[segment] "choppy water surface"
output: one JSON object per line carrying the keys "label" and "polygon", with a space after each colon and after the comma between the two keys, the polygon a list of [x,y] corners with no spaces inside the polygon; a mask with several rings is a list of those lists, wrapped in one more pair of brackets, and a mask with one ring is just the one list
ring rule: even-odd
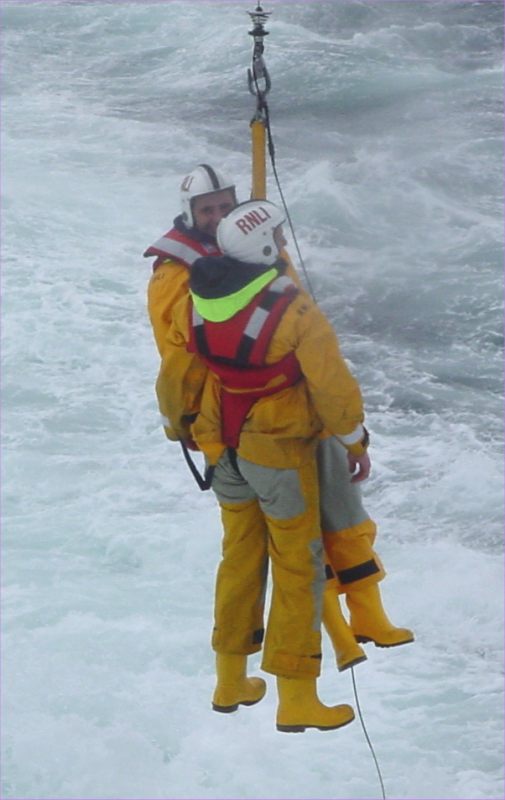
{"label": "choppy water surface", "polygon": [[[92,2],[21,3],[3,2],[2,152],[3,159],[3,796],[13,798],[379,798],[379,783],[358,722],[336,733],[283,737],[274,731],[275,684],[259,707],[222,719],[210,711],[214,664],[209,644],[215,566],[219,557],[220,523],[213,497],[197,492],[176,449],[160,434],[153,389],[158,362],[144,307],[149,268],[141,252],[168,227],[176,213],[179,178],[196,163],[207,161],[235,176],[242,199],[249,194],[249,125],[254,103],[245,85],[252,44],[246,12],[255,3],[199,2],[108,3]],[[502,796],[502,342],[502,169],[503,7],[499,2],[273,2],[265,55],[273,83],[269,100],[278,171],[313,288],[364,388],[375,470],[366,490],[367,505],[379,524],[378,547],[389,573],[382,590],[394,619],[417,630],[416,645],[392,651],[369,650],[369,661],[355,669],[360,698],[390,798],[496,798]],[[336,673],[326,641],[321,696],[327,702],[354,702],[350,677]],[[270,177],[270,198],[279,199]]]}

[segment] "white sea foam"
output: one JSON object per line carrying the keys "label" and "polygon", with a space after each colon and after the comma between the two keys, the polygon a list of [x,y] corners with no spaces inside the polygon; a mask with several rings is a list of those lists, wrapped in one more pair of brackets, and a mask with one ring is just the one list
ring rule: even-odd
{"label": "white sea foam", "polygon": [[[8,798],[185,798],[379,798],[378,778],[358,722],[336,733],[287,737],[275,732],[275,681],[270,675],[265,702],[225,718],[210,711],[214,661],[210,648],[214,572],[219,557],[220,521],[214,498],[197,492],[176,446],[167,444],[159,427],[153,387],[158,362],[145,309],[145,288],[151,267],[141,252],[172,223],[180,176],[196,162],[211,162],[236,176],[240,197],[248,196],[249,122],[253,109],[245,78],[251,47],[245,3],[4,3],[3,190],[3,797]],[[503,635],[501,392],[501,93],[500,3],[275,3],[265,55],[274,79],[270,103],[278,167],[316,294],[339,333],[342,347],[363,385],[372,437],[373,470],[365,501],[379,525],[378,548],[388,571],[382,592],[393,620],[416,629],[417,643],[390,651],[368,648],[368,661],[355,669],[360,700],[390,798],[497,798],[502,796],[502,693]],[[350,675],[337,673],[326,637],[320,695],[326,702],[354,702]]]}

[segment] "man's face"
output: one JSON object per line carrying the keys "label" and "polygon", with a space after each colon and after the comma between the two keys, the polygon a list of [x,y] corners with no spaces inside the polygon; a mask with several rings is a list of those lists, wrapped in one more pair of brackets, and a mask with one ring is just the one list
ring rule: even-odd
{"label": "man's face", "polygon": [[215,237],[218,225],[222,218],[232,210],[236,204],[234,193],[232,189],[227,189],[198,196],[193,200],[192,207],[194,222],[194,227],[200,231]]}

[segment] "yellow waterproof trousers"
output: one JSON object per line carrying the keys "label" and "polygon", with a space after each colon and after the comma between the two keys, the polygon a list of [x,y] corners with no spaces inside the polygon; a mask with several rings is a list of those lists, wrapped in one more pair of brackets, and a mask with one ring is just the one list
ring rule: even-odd
{"label": "yellow waterproof trousers", "polygon": [[222,559],[217,572],[215,602],[215,624],[212,643],[217,652],[233,654],[251,654],[261,649],[264,636],[264,607],[268,565],[268,529],[257,499],[252,499],[239,503],[221,503],[221,515],[224,533],[222,544]]}
{"label": "yellow waterproof trousers", "polygon": [[223,542],[223,557],[217,573],[215,605],[215,625],[212,642],[214,650],[221,653],[252,653],[260,648],[260,619],[265,586],[267,557],[270,558],[273,582],[271,604],[264,645],[262,667],[265,671],[284,677],[317,677],[320,672],[322,599],[325,579],[323,549],[320,531],[318,486],[316,464],[312,459],[297,469],[277,469],[258,465],[227,452],[221,458],[214,473],[213,488],[221,505],[225,530]]}

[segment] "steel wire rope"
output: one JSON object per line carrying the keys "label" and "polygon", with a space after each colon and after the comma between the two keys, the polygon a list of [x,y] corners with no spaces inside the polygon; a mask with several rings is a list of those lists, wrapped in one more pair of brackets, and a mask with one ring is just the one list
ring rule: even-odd
{"label": "steel wire rope", "polygon": [[314,290],[307,271],[303,257],[301,253],[294,227],[291,217],[284,195],[278,174],[275,161],[275,149],[271,130],[269,110],[266,101],[263,101],[264,106],[268,148],[273,172],[278,190],[293,239],[298,258],[304,275],[306,284],[314,302],[317,302]]}
{"label": "steel wire rope", "polygon": [[[289,210],[287,205],[278,174],[275,161],[275,148],[271,129],[269,111],[266,101],[262,98],[262,106],[264,110],[266,128],[268,136],[268,148],[273,172],[277,187],[291,232],[300,264],[310,293],[316,304],[317,300],[301,253]],[[383,800],[387,800],[384,783],[380,766],[373,746],[367,730],[359,701],[354,671],[354,667],[351,667],[351,672],[353,689],[357,710],[363,732],[375,766],[379,781]]]}
{"label": "steel wire rope", "polygon": [[[250,84],[254,83],[257,102],[257,118],[263,120],[267,133],[268,148],[272,170],[293,239],[298,257],[310,295],[317,305],[317,300],[298,242],[294,227],[278,174],[275,159],[275,147],[271,128],[269,110],[266,100],[266,95],[271,87],[267,71],[262,60],[263,47],[261,42],[259,49],[259,56],[261,60],[261,68],[260,73],[266,81],[266,90],[261,91],[258,82],[258,72],[255,68],[254,59],[252,69],[249,74]],[[383,800],[387,800],[380,766],[376,754],[366,727],[359,700],[353,666],[351,671],[353,690],[360,723],[378,775]],[[257,12],[262,12],[261,7],[258,2]],[[263,21],[259,27],[263,28]]]}
{"label": "steel wire rope", "polygon": [[351,672],[354,695],[358,714],[365,738],[373,758],[377,773],[381,788],[382,796],[383,800],[387,800],[385,790],[384,784],[380,767],[376,754],[366,728],[359,701],[354,671],[354,667],[351,667]]}

